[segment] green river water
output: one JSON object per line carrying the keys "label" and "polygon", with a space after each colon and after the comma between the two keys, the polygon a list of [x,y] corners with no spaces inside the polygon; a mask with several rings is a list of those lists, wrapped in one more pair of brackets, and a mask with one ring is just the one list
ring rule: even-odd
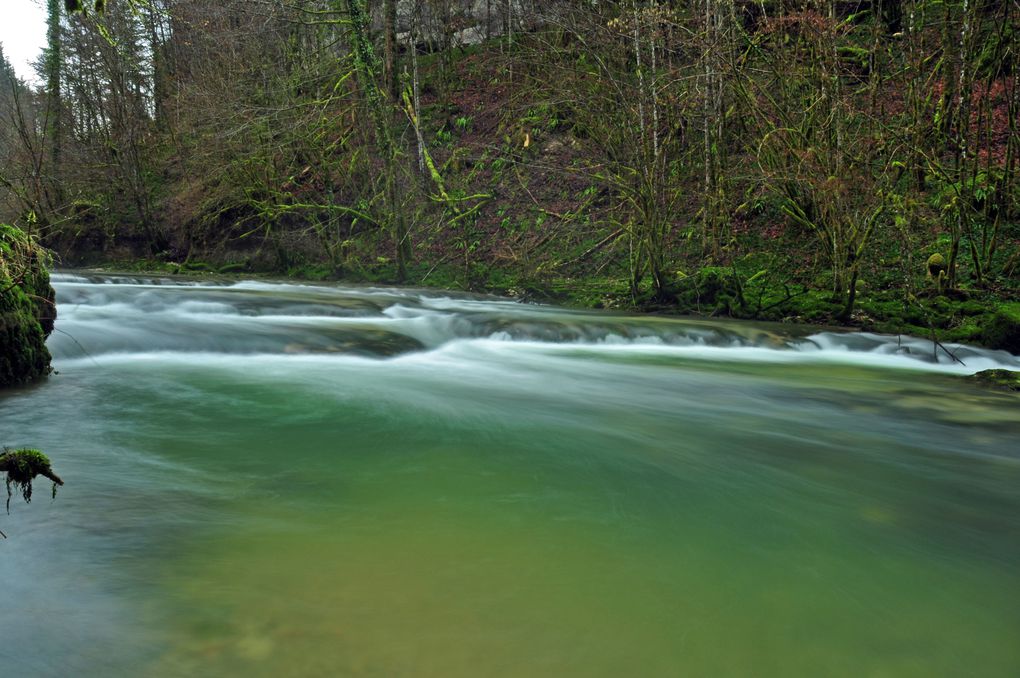
{"label": "green river water", "polygon": [[58,373],[42,384],[0,394],[0,444],[46,449],[66,483],[53,502],[42,484],[28,507],[15,497],[0,527],[10,538],[0,541],[0,674],[7,676],[614,676],[1020,677],[1020,397],[981,390],[959,377],[989,367],[1020,367],[1020,358],[1003,353],[951,346],[964,366],[919,340],[781,327],[589,313],[433,292],[248,282],[216,284],[66,273],[55,276],[60,316],[51,344]]}

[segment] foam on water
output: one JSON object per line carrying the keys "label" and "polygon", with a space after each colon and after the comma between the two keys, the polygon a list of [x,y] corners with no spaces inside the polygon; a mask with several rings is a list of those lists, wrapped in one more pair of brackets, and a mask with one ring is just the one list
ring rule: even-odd
{"label": "foam on water", "polygon": [[507,355],[562,357],[579,352],[738,363],[835,364],[967,374],[993,368],[1020,369],[1020,358],[1009,353],[956,344],[938,344],[916,337],[826,331],[807,334],[803,328],[575,311],[478,296],[453,296],[418,290],[260,282],[201,282],[151,278],[57,274],[53,277],[61,312],[50,346],[61,368],[113,361],[171,359],[173,353],[187,354],[188,363],[206,359],[197,354],[241,355],[246,365],[254,354],[267,354],[294,362],[300,354],[316,354],[315,361],[336,361],[349,354],[386,359],[422,351],[464,352],[472,344]]}

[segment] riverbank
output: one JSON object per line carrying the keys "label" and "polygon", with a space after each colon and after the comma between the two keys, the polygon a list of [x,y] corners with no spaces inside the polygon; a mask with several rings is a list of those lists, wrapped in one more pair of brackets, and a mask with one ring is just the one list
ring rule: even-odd
{"label": "riverbank", "polygon": [[[611,104],[605,120],[592,118],[566,62],[553,71],[579,100],[546,90],[549,64],[527,58],[542,53],[539,33],[523,40],[512,59],[498,41],[421,57],[421,102],[413,123],[401,108],[386,118],[404,141],[396,167],[383,168],[380,155],[357,130],[367,117],[338,100],[330,117],[295,121],[279,147],[292,149],[279,157],[262,157],[266,141],[258,137],[223,150],[208,141],[224,134],[201,127],[188,140],[161,145],[153,163],[151,209],[139,217],[113,197],[75,203],[63,222],[48,233],[47,243],[67,266],[104,265],[114,269],[280,275],[295,279],[395,284],[486,292],[571,306],[808,323],[979,344],[1020,354],[1020,226],[1009,169],[991,165],[966,196],[944,173],[903,170],[917,159],[898,155],[899,145],[888,142],[863,175],[810,178],[762,166],[762,144],[775,136],[764,119],[747,129],[730,120],[735,137],[727,143],[719,206],[706,199],[705,178],[689,144],[678,138],[668,152],[672,165],[651,170],[631,156],[635,140],[626,101]],[[642,174],[656,179],[656,196],[642,202],[632,179]],[[894,105],[903,88],[893,80],[881,83],[875,99]],[[392,177],[398,208],[383,199],[382,177]],[[307,143],[313,138],[351,138],[342,149]],[[992,134],[987,158],[999,158],[1006,142]],[[882,129],[908,129],[913,122],[896,115]],[[434,167],[427,173],[413,160],[421,148]],[[854,120],[871,121],[869,107],[853,107]],[[650,202],[657,206],[646,215],[637,206]],[[994,111],[1006,110],[999,96]],[[949,152],[943,143],[933,157]]]}
{"label": "riverbank", "polygon": [[528,302],[551,303],[579,309],[604,309],[672,315],[806,324],[896,335],[909,335],[944,343],[964,343],[1020,354],[1020,304],[988,291],[958,291],[940,295],[934,288],[911,294],[896,289],[860,293],[853,316],[846,320],[839,318],[840,307],[828,292],[801,285],[774,284],[766,271],[748,275],[739,267],[707,267],[676,281],[669,298],[636,297],[630,293],[628,280],[604,277],[548,278],[538,279],[503,270],[489,270],[485,276],[466,280],[459,268],[449,266],[411,267],[407,281],[401,283],[388,261],[357,269],[356,274],[338,276],[321,265],[303,265],[284,271],[269,269],[253,270],[249,262],[221,262],[191,261],[179,263],[142,259],[108,261],[90,266],[89,270],[163,275],[218,276],[233,279],[252,278],[382,285],[396,285],[494,294]]}
{"label": "riverbank", "polygon": [[[780,196],[752,182],[739,190],[747,199],[730,210],[714,235],[705,229],[699,174],[680,174],[676,191],[692,198],[674,203],[662,237],[658,278],[634,259],[641,244],[637,219],[625,198],[627,190],[604,176],[606,148],[577,125],[578,112],[546,105],[503,84],[506,57],[492,44],[453,54],[450,64],[422,63],[424,87],[421,115],[431,156],[450,195],[478,197],[477,209],[467,219],[437,197],[437,187],[410,174],[400,174],[401,190],[405,192],[408,253],[399,254],[381,214],[335,215],[329,208],[347,209],[342,198],[318,196],[319,210],[280,207],[280,213],[255,212],[249,200],[211,212],[191,194],[193,177],[166,173],[167,200],[154,224],[110,223],[108,213],[90,208],[75,217],[76,229],[56,232],[49,243],[68,265],[101,265],[117,270],[282,276],[297,279],[408,285],[481,292],[570,306],[829,325],[978,345],[1020,353],[1020,280],[1017,276],[1020,224],[1002,213],[992,262],[980,270],[961,253],[952,277],[946,268],[954,242],[935,203],[941,189],[934,180],[911,190],[902,187],[904,205],[889,205],[856,261],[852,296],[836,292],[833,266],[817,231],[790,217]],[[312,165],[282,181],[288,191],[317,195],[328,182]],[[756,155],[746,148],[727,159],[735,176],[754,175]],[[151,230],[161,230],[166,240],[155,248]],[[280,204],[307,202],[286,194]]]}
{"label": "riverbank", "polygon": [[50,282],[48,269],[49,261],[48,254],[20,229],[0,223],[0,388],[26,383],[45,375],[50,371],[50,354],[46,346],[46,339],[53,330],[56,315],[55,294]]}

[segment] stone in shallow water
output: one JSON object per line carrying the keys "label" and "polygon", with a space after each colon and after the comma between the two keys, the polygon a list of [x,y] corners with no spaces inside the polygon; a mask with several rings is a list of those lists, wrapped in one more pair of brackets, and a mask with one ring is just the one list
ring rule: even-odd
{"label": "stone in shallow water", "polygon": [[977,373],[970,378],[974,381],[989,388],[1012,392],[1020,392],[1020,372],[1004,369],[989,369]]}
{"label": "stone in shallow water", "polygon": [[306,334],[302,342],[288,342],[283,349],[284,354],[321,354],[328,353],[361,355],[372,357],[389,357],[424,350],[424,345],[416,339],[402,334],[364,328],[322,331],[315,335]]}

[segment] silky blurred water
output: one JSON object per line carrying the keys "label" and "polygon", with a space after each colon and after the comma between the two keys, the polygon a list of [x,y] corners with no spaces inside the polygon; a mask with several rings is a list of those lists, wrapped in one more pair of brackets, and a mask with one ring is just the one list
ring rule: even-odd
{"label": "silky blurred water", "polygon": [[15,497],[0,527],[10,538],[0,541],[0,667],[10,676],[1017,676],[1020,671],[1020,398],[981,390],[960,377],[988,367],[1020,368],[1020,358],[1003,353],[949,345],[960,362],[922,340],[758,325],[588,313],[434,292],[267,283],[184,283],[162,279],[66,274],[55,276],[60,316],[50,343],[58,373],[43,384],[0,394],[0,444],[44,448],[67,483],[53,502],[42,485],[29,507]]}

